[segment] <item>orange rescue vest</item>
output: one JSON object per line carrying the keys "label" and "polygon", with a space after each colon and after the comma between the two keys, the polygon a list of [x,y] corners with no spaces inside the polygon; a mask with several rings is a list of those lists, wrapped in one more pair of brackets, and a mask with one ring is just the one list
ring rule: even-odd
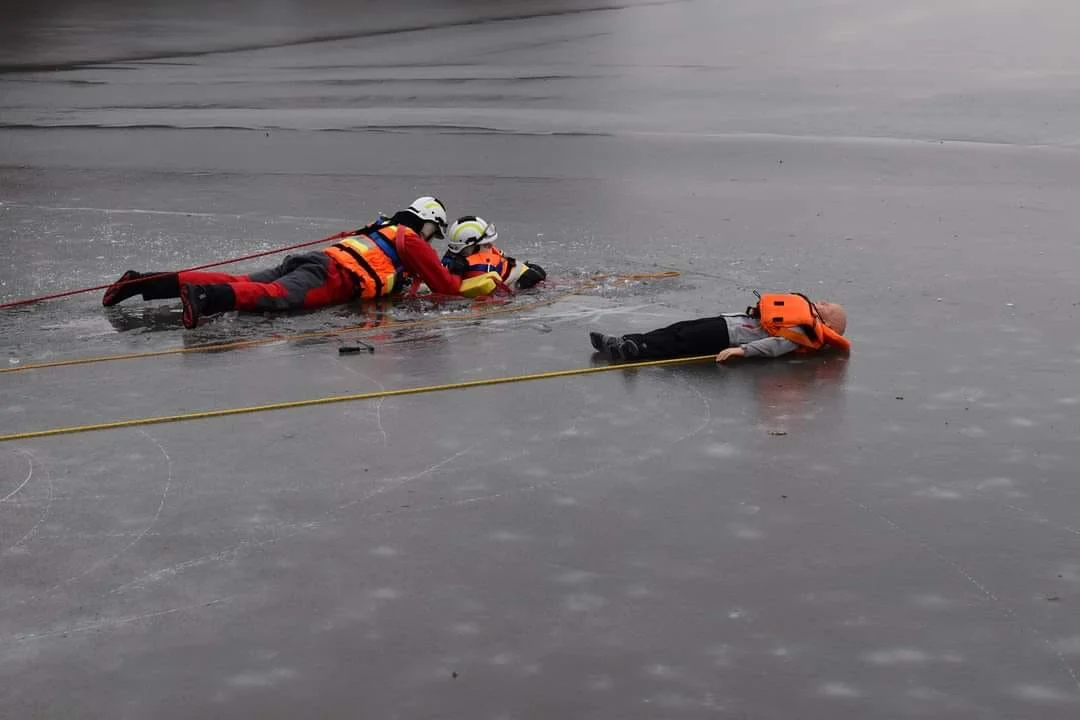
{"label": "orange rescue vest", "polygon": [[784,338],[798,345],[802,351],[817,350],[828,345],[845,352],[850,350],[851,342],[824,323],[812,302],[804,295],[796,293],[790,294],[769,294],[759,295],[759,302],[756,308],[751,308],[748,313],[759,319],[763,329],[771,335]]}
{"label": "orange rescue vest", "polygon": [[406,274],[395,247],[395,241],[399,232],[413,232],[407,228],[395,225],[386,225],[371,230],[367,233],[348,237],[323,250],[332,259],[347,269],[359,280],[361,288],[360,296],[365,299],[387,296],[406,287]]}
{"label": "orange rescue vest", "polygon": [[491,245],[486,245],[466,257],[467,268],[463,277],[467,279],[479,276],[489,272],[495,272],[505,282],[509,276],[515,264],[513,259],[507,257],[497,248]]}

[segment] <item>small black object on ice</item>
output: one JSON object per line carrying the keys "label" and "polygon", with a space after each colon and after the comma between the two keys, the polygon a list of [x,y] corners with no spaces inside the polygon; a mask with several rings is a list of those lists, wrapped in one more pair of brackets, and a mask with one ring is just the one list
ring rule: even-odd
{"label": "small black object on ice", "polygon": [[350,345],[343,345],[339,347],[338,351],[340,355],[353,354],[357,354],[364,350],[370,353],[374,353],[375,349],[374,346],[359,340],[355,340],[356,344]]}

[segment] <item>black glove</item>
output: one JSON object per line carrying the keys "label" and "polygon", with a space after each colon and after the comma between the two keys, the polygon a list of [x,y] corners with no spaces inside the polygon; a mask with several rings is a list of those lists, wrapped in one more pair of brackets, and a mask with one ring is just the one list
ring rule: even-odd
{"label": "black glove", "polygon": [[518,278],[515,284],[518,289],[527,289],[532,287],[546,279],[547,275],[543,268],[535,264],[529,263],[525,265],[525,269]]}

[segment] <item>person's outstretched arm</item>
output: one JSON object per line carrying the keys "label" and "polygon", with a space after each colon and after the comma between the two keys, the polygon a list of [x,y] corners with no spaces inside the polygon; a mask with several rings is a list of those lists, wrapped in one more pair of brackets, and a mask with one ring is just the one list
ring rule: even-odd
{"label": "person's outstretched arm", "polygon": [[715,360],[720,363],[734,357],[764,357],[775,358],[794,351],[799,347],[796,343],[781,337],[771,336],[720,351]]}
{"label": "person's outstretched arm", "polygon": [[421,278],[433,293],[448,295],[460,295],[461,278],[452,274],[442,264],[435,250],[417,234],[410,232],[399,232],[397,248],[401,261],[407,271]]}

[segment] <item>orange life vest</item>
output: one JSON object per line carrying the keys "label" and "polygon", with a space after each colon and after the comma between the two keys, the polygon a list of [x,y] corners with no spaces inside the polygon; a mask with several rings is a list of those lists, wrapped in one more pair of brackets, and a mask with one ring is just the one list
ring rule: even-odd
{"label": "orange life vest", "polygon": [[800,350],[817,350],[828,345],[845,352],[850,350],[851,344],[849,340],[831,328],[823,322],[815,306],[806,296],[796,293],[789,294],[767,294],[759,296],[759,302],[756,308],[752,308],[750,314],[758,318],[764,330],[773,336],[782,337],[800,346]]}
{"label": "orange life vest", "polygon": [[497,248],[492,245],[486,245],[466,257],[467,268],[463,277],[467,279],[479,276],[489,272],[496,272],[504,282],[508,279],[514,265],[514,261],[506,256]]}
{"label": "orange life vest", "polygon": [[384,225],[364,233],[348,237],[323,250],[332,259],[346,268],[360,281],[361,291],[360,296],[365,299],[387,296],[406,288],[406,273],[396,250],[395,241],[399,232],[413,232],[409,229],[395,225]]}

